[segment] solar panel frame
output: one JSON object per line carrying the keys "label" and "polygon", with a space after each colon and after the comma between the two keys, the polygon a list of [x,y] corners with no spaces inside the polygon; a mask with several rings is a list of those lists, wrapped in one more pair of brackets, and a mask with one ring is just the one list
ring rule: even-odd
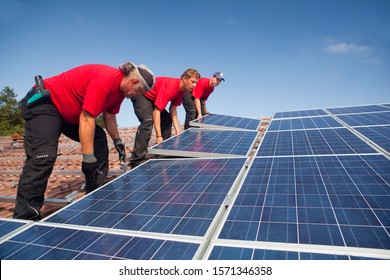
{"label": "solar panel frame", "polygon": [[209,114],[204,116],[199,120],[194,120],[189,123],[190,126],[199,128],[220,129],[234,129],[252,130],[256,131],[259,129],[261,121],[260,119],[249,118],[243,117],[224,115],[218,114]]}
{"label": "solar panel frame", "polygon": [[257,131],[243,130],[203,129],[191,128],[156,145],[147,150],[149,154],[179,157],[197,157],[201,158],[216,157],[237,157],[248,156],[251,152],[256,143],[259,134]]}

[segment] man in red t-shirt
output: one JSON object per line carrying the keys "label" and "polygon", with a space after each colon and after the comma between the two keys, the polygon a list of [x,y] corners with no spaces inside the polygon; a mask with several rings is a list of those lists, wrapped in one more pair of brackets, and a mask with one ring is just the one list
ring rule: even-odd
{"label": "man in red t-shirt", "polygon": [[[180,78],[161,77],[157,77],[155,85],[153,89],[144,95],[135,96],[131,98],[135,113],[140,121],[135,140],[134,146],[130,160],[130,165],[134,167],[141,163],[145,158],[154,125],[156,136],[156,144],[160,143],[171,136],[172,122],[177,135],[180,131],[177,113],[177,106],[181,105],[182,99],[185,92],[191,92],[200,78],[200,74],[197,70],[190,68],[183,72]],[[171,102],[168,113],[166,109],[168,102]]]}
{"label": "man in red t-shirt", "polygon": [[44,203],[44,195],[49,177],[51,173],[57,157],[58,143],[59,138],[62,133],[73,140],[80,142],[83,156],[82,169],[86,179],[85,192],[90,192],[104,184],[108,170],[108,148],[106,134],[102,128],[95,123],[95,119],[102,113],[106,129],[112,139],[117,150],[121,161],[125,161],[125,148],[120,138],[117,126],[116,115],[124,98],[128,98],[145,93],[153,88],[155,80],[153,73],[144,65],[137,66],[129,62],[120,65],[119,69],[104,65],[93,64],[83,65],[37,83],[21,101],[22,114],[26,122],[24,145],[26,158],[22,173],[19,180],[14,214],[14,218],[33,220],[41,219],[40,210]]}
{"label": "man in red t-shirt", "polygon": [[222,72],[215,72],[211,78],[200,78],[196,86],[192,92],[187,92],[184,94],[182,102],[186,112],[186,116],[184,128],[187,129],[190,127],[188,123],[197,118],[200,119],[204,115],[208,114],[206,106],[206,102],[211,94],[214,90],[214,88],[218,86],[221,82],[225,80]]}

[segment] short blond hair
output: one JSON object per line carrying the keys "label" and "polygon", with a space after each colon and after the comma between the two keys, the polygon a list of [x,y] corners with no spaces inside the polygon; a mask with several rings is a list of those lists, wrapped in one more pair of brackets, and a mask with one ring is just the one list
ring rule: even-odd
{"label": "short blond hair", "polygon": [[198,80],[201,76],[200,74],[196,69],[190,68],[186,70],[182,73],[182,74],[180,78],[180,79],[187,78],[196,77]]}

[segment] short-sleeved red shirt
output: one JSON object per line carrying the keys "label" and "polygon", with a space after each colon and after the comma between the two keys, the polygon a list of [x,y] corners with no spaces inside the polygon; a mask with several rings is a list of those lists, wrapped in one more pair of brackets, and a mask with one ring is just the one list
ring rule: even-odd
{"label": "short-sleeved red shirt", "polygon": [[210,87],[209,83],[210,79],[211,78],[200,78],[197,83],[194,89],[193,88],[192,96],[198,99],[207,100],[211,93],[213,92],[214,88],[215,87]]}
{"label": "short-sleeved red shirt", "polygon": [[180,106],[182,101],[183,96],[185,92],[180,90],[180,78],[161,77],[157,77],[154,86],[151,91],[147,92],[144,96],[150,100],[153,101],[155,106],[161,111],[165,109],[169,101],[170,101],[172,105],[176,106]]}
{"label": "short-sleeved red shirt", "polygon": [[121,103],[124,99],[124,95],[120,91],[120,85],[123,77],[123,73],[119,69],[104,65],[92,64],[80,66],[44,80],[45,86],[51,93],[51,99],[66,122],[73,123],[78,123],[81,112],[84,109],[95,117],[106,111],[111,114],[115,114],[119,113]]}

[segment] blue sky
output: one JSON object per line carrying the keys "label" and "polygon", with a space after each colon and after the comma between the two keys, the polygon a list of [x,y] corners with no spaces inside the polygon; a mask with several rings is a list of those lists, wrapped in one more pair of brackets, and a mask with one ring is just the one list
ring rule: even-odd
{"label": "blue sky", "polygon": [[[386,0],[293,0],[271,0],[226,1],[218,0],[176,1],[167,0],[131,1],[119,0],[103,1],[79,0],[56,1],[0,0],[0,90],[9,85],[22,98],[33,84],[36,73],[48,77],[82,64],[91,63],[107,64],[115,67],[125,61],[147,64],[158,76],[179,77],[184,70],[190,67],[198,69],[204,77],[210,77],[215,70],[223,71],[227,80],[216,88],[208,102],[208,110],[214,113],[248,117],[270,116],[277,111],[283,111],[390,102],[390,1]],[[127,99],[123,104],[118,118],[119,126],[123,127],[139,125],[130,103]],[[184,121],[184,111],[182,107],[178,109],[180,121]]]}

